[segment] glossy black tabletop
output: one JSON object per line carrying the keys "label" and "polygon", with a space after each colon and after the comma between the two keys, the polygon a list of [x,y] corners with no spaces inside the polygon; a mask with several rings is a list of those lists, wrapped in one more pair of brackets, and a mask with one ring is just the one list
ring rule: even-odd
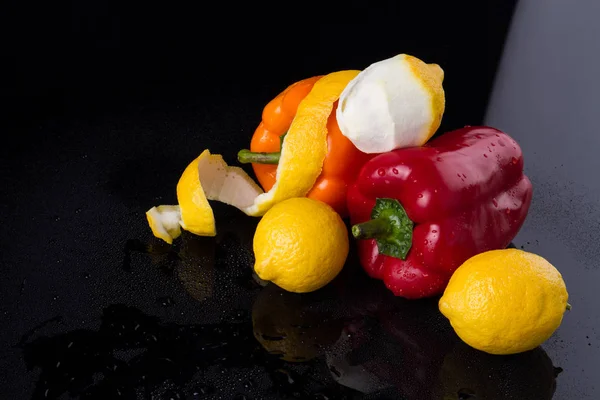
{"label": "glossy black tabletop", "polygon": [[2,247],[0,397],[8,399],[446,399],[597,399],[600,395],[600,314],[596,306],[598,214],[598,194],[548,167],[559,143],[542,139],[542,132],[515,135],[524,144],[526,172],[532,177],[535,192],[530,215],[514,245],[547,257],[564,273],[573,307],[554,336],[538,349],[514,356],[492,356],[472,349],[460,341],[437,308],[437,299],[410,301],[395,297],[379,282],[365,277],[353,247],[342,273],[324,289],[303,295],[289,293],[253,277],[252,237],[258,220],[222,204],[214,204],[218,235],[212,239],[184,233],[171,247],[152,237],[143,213],[154,205],[176,203],[175,185],[184,167],[206,147],[234,165],[237,150],[247,147],[265,104],[289,84],[306,77],[343,69],[361,69],[374,62],[403,52],[444,67],[447,108],[440,132],[483,121],[512,7],[503,1],[457,6],[438,1],[409,6],[393,3],[350,2],[331,9],[307,1],[289,12],[276,5],[242,5],[233,12],[230,4],[219,4],[210,13],[185,7],[99,2],[70,7],[42,4],[33,11],[21,4],[10,28],[24,35],[11,45],[15,68],[3,94],[10,102],[2,132],[13,139],[2,144],[1,242]]}

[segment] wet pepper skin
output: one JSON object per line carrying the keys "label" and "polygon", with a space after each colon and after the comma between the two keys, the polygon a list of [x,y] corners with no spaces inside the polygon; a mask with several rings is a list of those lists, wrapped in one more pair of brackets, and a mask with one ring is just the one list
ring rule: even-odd
{"label": "wet pepper skin", "polygon": [[370,277],[382,280],[395,295],[411,299],[435,296],[443,292],[452,273],[468,258],[488,250],[505,248],[517,234],[524,222],[532,200],[532,184],[523,172],[523,154],[518,144],[507,134],[490,127],[466,127],[442,135],[422,147],[401,149],[378,155],[365,164],[348,193],[348,205],[352,224],[368,221],[377,198],[389,198],[398,200],[414,224],[412,245],[405,260],[380,254],[375,239],[359,240],[358,245],[361,264]]}

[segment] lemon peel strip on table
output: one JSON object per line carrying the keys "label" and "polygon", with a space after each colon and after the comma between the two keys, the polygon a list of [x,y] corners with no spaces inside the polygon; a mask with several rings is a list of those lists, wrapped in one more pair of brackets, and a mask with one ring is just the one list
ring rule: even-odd
{"label": "lemon peel strip on table", "polygon": [[213,213],[200,181],[199,176],[199,166],[203,160],[210,156],[209,150],[205,150],[192,162],[189,164],[180,178],[177,185],[177,197],[181,212],[181,219],[180,224],[182,228],[188,231],[201,236],[216,236],[216,231],[215,222]]}
{"label": "lemon peel strip on table", "polygon": [[228,166],[220,155],[214,155],[207,149],[186,167],[177,185],[177,193],[178,205],[152,207],[146,214],[148,222],[154,236],[161,239],[170,244],[181,235],[181,228],[199,236],[216,236],[216,227],[214,215],[208,200],[215,200],[242,209],[251,205],[254,201],[263,191],[241,168]]}
{"label": "lemon peel strip on table", "polygon": [[356,70],[348,70],[330,73],[317,81],[310,92],[302,101],[298,107],[297,112],[283,143],[274,186],[269,191],[258,196],[251,205],[242,210],[247,214],[253,216],[261,216],[273,206],[281,201],[296,197],[304,197],[310,190],[321,173],[324,161],[328,151],[327,142],[327,121],[337,100],[348,83],[357,76],[360,71]]}
{"label": "lemon peel strip on table", "polygon": [[172,244],[173,240],[177,238],[181,235],[181,225],[180,227],[181,216],[180,207],[177,205],[162,205],[153,207],[149,210],[146,213],[147,220],[154,236],[163,240],[169,244]]}

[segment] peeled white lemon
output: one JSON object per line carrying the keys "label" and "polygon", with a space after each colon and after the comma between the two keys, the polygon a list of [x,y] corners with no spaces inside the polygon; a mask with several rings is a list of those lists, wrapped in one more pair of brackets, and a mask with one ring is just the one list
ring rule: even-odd
{"label": "peeled white lemon", "polygon": [[421,146],[429,140],[439,127],[445,108],[445,95],[442,86],[444,73],[438,64],[427,64],[411,55],[401,54],[394,57],[374,63],[358,74],[346,87],[340,97],[339,105],[336,111],[336,118],[341,132],[360,150],[366,153],[382,153],[405,147]]}

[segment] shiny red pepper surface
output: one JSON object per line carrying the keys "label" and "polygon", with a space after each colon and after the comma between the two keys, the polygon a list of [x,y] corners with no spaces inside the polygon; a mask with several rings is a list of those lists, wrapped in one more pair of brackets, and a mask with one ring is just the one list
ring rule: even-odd
{"label": "shiny red pepper surface", "polygon": [[[480,252],[507,247],[524,223],[532,199],[532,184],[523,172],[523,155],[518,143],[505,133],[490,127],[466,127],[440,135],[422,147],[401,149],[378,155],[365,164],[348,193],[348,203],[354,236],[359,239],[358,247],[361,264],[370,277],[382,280],[395,295],[411,299],[429,297],[441,294],[453,272],[466,260]],[[390,201],[396,205],[394,210],[390,210]]]}

